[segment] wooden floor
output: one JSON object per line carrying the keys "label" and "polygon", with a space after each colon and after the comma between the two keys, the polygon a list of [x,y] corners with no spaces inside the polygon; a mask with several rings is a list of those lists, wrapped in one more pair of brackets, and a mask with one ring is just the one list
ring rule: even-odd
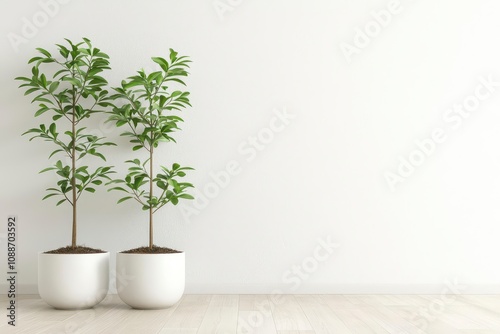
{"label": "wooden floor", "polygon": [[120,301],[116,295],[110,295],[99,305],[92,309],[77,311],[55,311],[34,295],[18,297],[17,327],[7,326],[6,307],[7,298],[3,294],[0,298],[2,311],[0,333],[68,334],[73,333],[166,334],[213,334],[217,333],[230,334],[295,334],[333,333],[372,334],[434,333],[453,334],[500,334],[500,296],[476,295],[445,296],[435,295],[185,295],[181,301],[170,309],[147,311],[131,309]]}

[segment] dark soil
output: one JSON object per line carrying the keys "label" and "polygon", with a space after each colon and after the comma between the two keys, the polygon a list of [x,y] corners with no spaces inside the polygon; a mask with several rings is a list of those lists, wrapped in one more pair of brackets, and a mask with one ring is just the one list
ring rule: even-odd
{"label": "dark soil", "polygon": [[86,254],[101,253],[105,253],[106,251],[100,249],[96,249],[88,247],[82,246],[75,246],[77,247],[73,248],[70,246],[65,246],[67,247],[62,247],[57,249],[44,252],[46,254]]}
{"label": "dark soil", "polygon": [[180,251],[164,247],[160,247],[155,245],[152,246],[154,247],[150,248],[147,246],[123,251],[120,253],[137,254],[159,254],[178,253],[183,253]]}

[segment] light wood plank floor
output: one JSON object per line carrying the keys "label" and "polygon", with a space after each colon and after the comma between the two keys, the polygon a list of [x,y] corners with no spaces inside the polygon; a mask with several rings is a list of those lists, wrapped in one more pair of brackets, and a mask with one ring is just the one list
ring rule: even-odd
{"label": "light wood plank floor", "polygon": [[18,297],[17,327],[8,326],[6,314],[7,297],[3,294],[0,298],[2,313],[0,327],[0,333],[69,334],[114,334],[218,334],[351,334],[433,334],[500,334],[500,296],[478,295],[441,296],[437,295],[185,295],[179,303],[169,309],[148,311],[131,309],[120,301],[116,295],[110,295],[99,305],[90,310],[69,311],[53,310],[35,295],[26,295]]}

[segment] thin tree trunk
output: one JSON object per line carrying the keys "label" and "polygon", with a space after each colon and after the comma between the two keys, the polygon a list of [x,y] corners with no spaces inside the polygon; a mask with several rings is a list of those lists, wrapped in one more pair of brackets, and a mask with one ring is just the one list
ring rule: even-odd
{"label": "thin tree trunk", "polygon": [[[150,202],[149,215],[149,248],[152,249],[153,247],[153,207],[151,203]],[[151,145],[150,150],[150,158],[149,162],[150,166],[150,201],[153,197],[153,145]]]}
{"label": "thin tree trunk", "polygon": [[72,127],[72,132],[73,136],[72,145],[72,172],[71,176],[72,194],[73,223],[72,226],[72,248],[76,248],[77,236],[77,194],[75,172],[76,174],[76,135],[75,137],[76,131],[76,124],[75,126],[76,121],[75,108],[74,104],[76,99],[73,97],[73,104]]}

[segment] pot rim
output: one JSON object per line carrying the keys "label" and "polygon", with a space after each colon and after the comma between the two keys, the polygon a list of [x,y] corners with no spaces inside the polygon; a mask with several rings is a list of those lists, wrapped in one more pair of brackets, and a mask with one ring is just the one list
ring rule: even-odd
{"label": "pot rim", "polygon": [[147,256],[164,255],[171,256],[180,255],[184,255],[185,253],[185,251],[179,251],[175,253],[123,253],[123,251],[121,251],[116,253],[117,255],[121,254],[120,255],[141,256]]}
{"label": "pot rim", "polygon": [[110,253],[110,251],[106,251],[101,253],[83,253],[77,254],[79,253],[71,254],[65,254],[49,253],[45,253],[45,251],[38,251],[38,255],[55,256],[80,256],[84,255],[88,256],[105,255],[109,255]]}

